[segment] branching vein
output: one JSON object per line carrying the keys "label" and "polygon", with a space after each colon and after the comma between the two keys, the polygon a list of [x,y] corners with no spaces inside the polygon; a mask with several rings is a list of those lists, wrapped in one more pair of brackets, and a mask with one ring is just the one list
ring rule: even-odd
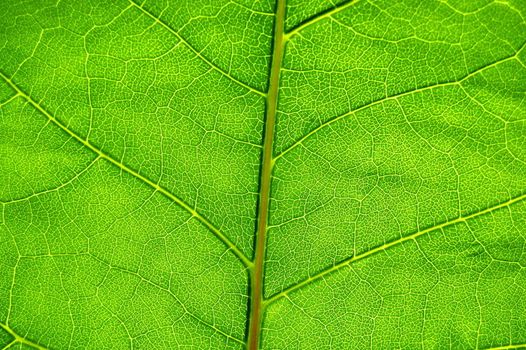
{"label": "branching vein", "polygon": [[42,346],[17,334],[16,332],[7,325],[2,323],[0,323],[0,327],[10,334],[14,339],[12,342],[7,345],[4,349],[6,349],[17,343],[20,343],[39,350],[48,350],[48,348]]}
{"label": "branching vein", "polygon": [[143,7],[145,6],[137,4],[134,0],[129,0],[131,3],[133,5],[146,15],[152,19],[163,27],[169,31],[174,35],[187,47],[198,57],[212,68],[232,81],[237,84],[247,89],[252,92],[264,97],[267,95],[265,93],[241,81],[222,69],[218,66],[205,57],[202,53],[195,48],[175,30],[158,17]]}
{"label": "branching vein", "polygon": [[475,75],[505,62],[517,59],[518,55],[526,46],[526,41],[516,52],[509,56],[505,57],[476,69],[457,80],[448,81],[421,87],[385,97],[368,103],[353,110],[332,118],[326,121],[302,137],[280,153],[274,157],[274,161],[282,157],[319,131],[330,125],[350,116],[355,115],[356,113],[390,100],[396,100],[402,97],[442,87],[453,86],[457,86]]}
{"label": "branching vein", "polygon": [[264,303],[267,305],[297,290],[323,278],[357,261],[361,260],[377,253],[382,252],[399,245],[410,240],[414,240],[423,235],[464,222],[509,206],[522,201],[526,199],[526,193],[482,210],[465,216],[461,216],[456,218],[414,233],[390,242],[360,254],[348,258],[337,264],[327,268],[316,274],[296,284],[289,286],[282,291],[266,299]]}
{"label": "branching vein", "polygon": [[46,111],[43,107],[24,92],[7,76],[0,72],[0,76],[27,101],[35,108],[61,129],[73,138],[100,157],[108,161],[122,170],[140,180],[153,188],[157,191],[173,201],[188,212],[198,220],[222,241],[247,268],[251,267],[252,263],[238,247],[225,235],[206,218],[181,199],[162,186],[134,170],[122,162],[117,160],[104,152],[95,146],[90,142],[77,134],[60,121]]}
{"label": "branching vein", "polygon": [[334,15],[346,9],[355,4],[361,0],[347,0],[336,6],[326,11],[317,14],[309,18],[287,32],[285,36],[286,39],[289,39],[304,29],[324,19],[329,18]]}

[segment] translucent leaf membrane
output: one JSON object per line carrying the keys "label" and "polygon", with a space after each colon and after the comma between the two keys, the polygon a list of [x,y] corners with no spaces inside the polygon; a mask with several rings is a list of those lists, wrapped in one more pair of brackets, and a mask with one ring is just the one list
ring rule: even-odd
{"label": "translucent leaf membrane", "polygon": [[270,305],[264,324],[265,333],[263,348],[295,349],[346,348],[497,348],[523,341],[526,330],[524,293],[526,257],[524,253],[526,206],[521,202],[495,209],[484,215],[431,231],[424,235],[394,245],[347,265],[330,275],[305,286]]}
{"label": "translucent leaf membrane", "polygon": [[396,349],[518,349],[526,345],[526,5],[523,0],[399,0],[304,0],[200,0],[30,1],[0,3],[0,324],[1,349]]}

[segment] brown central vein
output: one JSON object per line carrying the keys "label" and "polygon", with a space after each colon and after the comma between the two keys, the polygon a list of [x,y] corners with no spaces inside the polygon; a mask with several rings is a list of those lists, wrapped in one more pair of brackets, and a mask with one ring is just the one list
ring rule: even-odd
{"label": "brown central vein", "polygon": [[251,300],[250,313],[250,317],[248,327],[248,341],[247,346],[248,350],[257,350],[259,345],[263,308],[263,278],[267,227],[270,198],[271,177],[273,161],[272,153],[279,87],[279,80],[282,60],[284,52],[284,30],[285,8],[285,0],[277,0],[273,39],[273,50],[268,91],[266,101],[266,111],[260,179],[260,191],[259,195],[257,228],[255,242],[255,250],[254,267],[251,273],[250,300]]}

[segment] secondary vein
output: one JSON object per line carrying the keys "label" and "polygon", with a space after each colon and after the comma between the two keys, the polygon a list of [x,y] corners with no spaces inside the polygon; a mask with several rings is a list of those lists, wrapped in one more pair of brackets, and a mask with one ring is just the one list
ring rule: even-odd
{"label": "secondary vein", "polygon": [[295,291],[311,283],[316,281],[345,267],[356,261],[361,260],[375,254],[386,250],[410,240],[414,240],[419,237],[432,232],[470,220],[475,218],[512,205],[513,204],[526,200],[526,192],[520,195],[482,210],[470,214],[465,216],[460,216],[454,219],[442,223],[416,232],[372,249],[360,254],[348,258],[337,264],[324,269],[320,272],[306,279],[288,287],[282,291],[272,296],[264,301],[265,307],[279,299],[286,296]]}
{"label": "secondary vein", "polygon": [[323,12],[317,14],[309,18],[290,30],[286,34],[286,38],[288,39],[295,35],[307,27],[312,25],[318,22],[323,19],[328,18],[346,9],[352,5],[354,5],[360,0],[349,0],[343,2],[338,5]]}
{"label": "secondary vein", "polygon": [[219,67],[208,59],[200,52],[195,48],[184,38],[175,30],[159,18],[152,13],[146,9],[141,5],[137,4],[134,0],[129,0],[132,5],[133,5],[143,13],[152,19],[163,27],[169,31],[174,35],[187,47],[198,57],[212,68],[226,77],[235,83],[247,89],[252,92],[264,97],[266,96],[266,94],[251,86],[235,78],[230,74]]}
{"label": "secondary vein", "polygon": [[459,86],[465,81],[474,76],[484,71],[497,66],[505,62],[516,59],[522,50],[526,48],[526,42],[524,42],[518,49],[517,51],[510,55],[482,66],[468,73],[459,79],[441,82],[409,90],[395,94],[383,97],[377,100],[365,104],[355,109],[329,119],[300,138],[273,158],[276,161],[304,142],[307,139],[326,127],[343,119],[354,115],[359,112],[380,104],[387,101],[394,100],[417,93],[431,90],[442,87]]}
{"label": "secondary vein", "polygon": [[488,348],[483,349],[485,350],[496,350],[515,349],[522,349],[526,348],[526,343],[522,343],[524,344],[513,344],[500,346]]}
{"label": "secondary vein", "polygon": [[48,350],[48,349],[42,346],[19,335],[6,324],[0,323],[0,328],[4,329],[5,331],[11,335],[14,339],[11,343],[7,344],[10,346],[18,342],[19,343],[32,347],[39,350]]}
{"label": "secondary vein", "polygon": [[64,124],[49,113],[38,103],[23,91],[7,76],[0,72],[0,76],[21,96],[51,121],[74,139],[99,156],[129,174],[137,178],[150,186],[154,189],[173,201],[188,212],[205,226],[229,248],[233,253],[247,268],[251,269],[253,264],[237,246],[224,234],[207,219],[185,202],[170,191],[129,167],[125,164],[115,159],[98,148],[86,139],[83,138],[70,129]]}
{"label": "secondary vein", "polygon": [[277,0],[276,7],[276,12],[274,24],[273,43],[273,50],[270,75],[269,80],[269,89],[267,94],[266,103],[265,129],[264,134],[262,160],[260,172],[260,191],[259,196],[257,229],[256,234],[254,268],[251,272],[251,284],[250,297],[251,303],[250,316],[248,328],[248,350],[257,350],[259,347],[259,342],[261,329],[263,293],[263,279],[266,237],[270,199],[271,176],[273,161],[272,155],[279,88],[279,80],[284,49],[285,0]]}

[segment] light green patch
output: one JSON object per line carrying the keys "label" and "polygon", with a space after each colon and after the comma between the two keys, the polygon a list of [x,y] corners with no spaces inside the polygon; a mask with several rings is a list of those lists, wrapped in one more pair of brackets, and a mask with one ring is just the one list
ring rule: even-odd
{"label": "light green patch", "polygon": [[108,349],[520,349],[526,346],[526,1],[514,0],[111,0],[29,0],[0,3],[0,344],[3,350]]}

